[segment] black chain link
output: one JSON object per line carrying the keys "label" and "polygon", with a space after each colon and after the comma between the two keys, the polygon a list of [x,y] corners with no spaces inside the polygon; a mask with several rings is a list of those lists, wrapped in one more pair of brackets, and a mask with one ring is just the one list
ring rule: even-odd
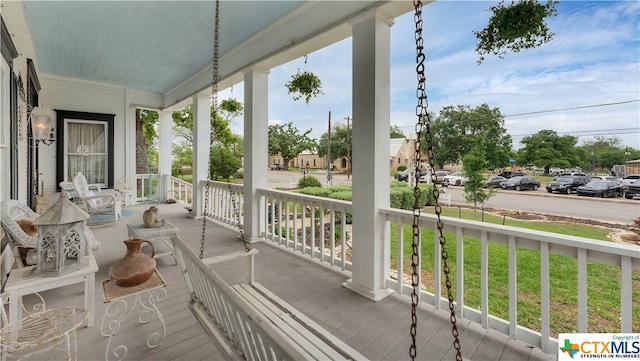
{"label": "black chain link", "polygon": [[213,145],[215,139],[214,136],[216,127],[216,123],[218,103],[218,90],[219,72],[218,68],[219,60],[219,0],[216,0],[215,13],[214,36],[213,61],[212,64],[212,85],[211,90],[210,105],[213,109],[213,124],[210,133],[209,151],[207,173],[207,180],[205,185],[204,200],[203,217],[200,250],[199,258],[203,259],[206,230],[206,226],[209,208],[209,200],[212,162],[211,161]]}
{"label": "black chain link", "polygon": [[417,89],[416,93],[417,101],[416,111],[417,121],[415,129],[417,138],[415,144],[414,155],[415,163],[415,176],[413,218],[412,263],[412,285],[413,289],[411,295],[412,306],[411,313],[411,328],[410,332],[412,341],[410,348],[410,360],[415,360],[417,353],[416,343],[417,325],[417,312],[419,285],[419,261],[420,227],[419,223],[421,206],[419,184],[421,160],[421,141],[424,130],[427,147],[427,153],[433,187],[432,194],[435,200],[434,210],[437,216],[437,227],[442,259],[450,313],[450,320],[452,324],[453,345],[456,350],[456,361],[463,361],[460,348],[459,333],[457,329],[456,317],[450,275],[450,268],[448,264],[448,254],[446,248],[446,239],[443,233],[443,223],[441,219],[441,213],[442,209],[439,202],[439,192],[436,185],[435,160],[433,149],[433,135],[431,131],[431,119],[427,110],[428,106],[426,91],[424,41],[423,43],[422,30],[423,23],[422,16],[422,1],[414,0],[415,13],[414,17],[415,27],[416,57]]}
{"label": "black chain link", "polygon": [[[212,85],[211,90],[210,105],[213,110],[213,119],[212,128],[210,134],[210,147],[207,172],[207,181],[205,185],[203,219],[199,259],[203,259],[206,230],[206,224],[208,215],[212,161],[211,163],[213,144],[216,139],[218,107],[218,93],[219,71],[219,0],[216,0],[215,24],[214,29],[214,43],[212,69]],[[237,203],[236,194],[229,183],[229,195],[232,205],[236,223],[239,229],[242,240],[247,253],[250,249],[245,239],[242,226],[240,222],[240,214]]]}

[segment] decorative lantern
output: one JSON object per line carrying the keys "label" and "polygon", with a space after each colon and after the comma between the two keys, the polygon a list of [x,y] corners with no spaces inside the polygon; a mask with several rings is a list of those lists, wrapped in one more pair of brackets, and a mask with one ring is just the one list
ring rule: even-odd
{"label": "decorative lantern", "polygon": [[37,249],[38,259],[34,274],[49,276],[58,276],[87,266],[84,258],[86,238],[85,233],[85,222],[90,216],[65,197],[61,197],[56,203],[32,223],[38,225],[38,240]]}
{"label": "decorative lantern", "polygon": [[55,119],[55,115],[52,110],[46,108],[36,107],[30,113],[32,132],[33,139],[40,141],[47,142],[52,142],[51,135],[51,131],[53,127],[53,123]]}

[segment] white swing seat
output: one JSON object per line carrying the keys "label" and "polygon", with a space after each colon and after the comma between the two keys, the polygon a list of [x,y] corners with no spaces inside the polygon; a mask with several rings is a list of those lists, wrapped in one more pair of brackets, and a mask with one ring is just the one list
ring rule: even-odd
{"label": "white swing seat", "polygon": [[[221,350],[225,351],[225,357],[230,360],[363,360],[367,359],[355,350],[253,280],[254,257],[259,251],[255,249],[201,260],[176,235],[172,239],[178,263],[182,269],[191,298],[189,307],[204,329]],[[230,286],[207,266],[212,264],[248,256],[249,267],[248,282]]]}

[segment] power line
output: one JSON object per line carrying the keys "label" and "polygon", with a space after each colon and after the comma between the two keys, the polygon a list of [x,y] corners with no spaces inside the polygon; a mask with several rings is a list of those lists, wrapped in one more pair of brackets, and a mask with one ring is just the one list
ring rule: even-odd
{"label": "power line", "polygon": [[556,109],[537,111],[507,115],[504,115],[505,118],[508,117],[537,114],[553,112],[569,110],[581,109],[599,107],[617,105],[625,104],[635,102],[640,102],[640,98],[636,100],[622,101],[623,102],[606,103],[593,105],[581,106],[566,108]]}
{"label": "power line", "polygon": [[[626,128],[624,129],[600,130],[594,130],[574,132],[570,131],[562,132],[557,132],[558,135],[568,135],[566,134],[572,135],[576,133],[590,133],[588,134],[580,134],[575,136],[583,136],[581,137],[589,136],[599,136],[610,135],[631,134],[635,134],[640,132],[640,128]],[[520,134],[511,136],[515,139],[523,138],[534,134]]]}

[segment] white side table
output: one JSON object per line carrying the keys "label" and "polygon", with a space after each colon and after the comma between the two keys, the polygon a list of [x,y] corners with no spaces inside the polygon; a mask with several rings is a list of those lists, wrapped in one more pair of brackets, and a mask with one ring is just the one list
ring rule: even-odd
{"label": "white side table", "polygon": [[162,227],[150,228],[146,228],[142,222],[135,222],[127,224],[129,237],[149,240],[154,244],[155,252],[154,258],[165,257],[163,256],[173,255],[177,265],[177,260],[175,257],[174,248],[171,241],[172,236],[178,233],[179,229],[167,222]]}
{"label": "white side table", "polygon": [[84,282],[84,307],[88,310],[87,327],[93,326],[94,320],[95,282],[95,273],[99,270],[93,255],[86,256],[88,266],[69,273],[53,277],[51,276],[45,276],[31,275],[32,271],[36,266],[17,268],[12,270],[6,283],[4,291],[18,295],[12,299],[9,305],[9,322],[12,323],[22,318],[21,313],[20,300],[21,296]]}
{"label": "white side table", "polygon": [[132,201],[132,190],[129,188],[123,188],[119,189],[115,189],[116,191],[120,193],[122,200],[122,205],[125,207],[129,206],[133,206]]}
{"label": "white side table", "polygon": [[[167,294],[166,288],[167,284],[161,276],[156,270],[149,280],[142,284],[131,287],[119,287],[114,281],[110,279],[102,281],[102,285],[104,298],[104,303],[109,303],[103,316],[100,332],[104,336],[109,337],[105,353],[105,360],[109,360],[111,345],[114,336],[119,330],[122,323],[132,312],[140,304],[140,313],[138,317],[140,323],[145,324],[150,322],[157,318],[161,326],[161,330],[152,332],[147,339],[147,347],[154,348],[160,345],[164,340],[166,336],[166,327],[164,319],[156,304],[157,302],[165,299]],[[112,353],[119,361],[126,357],[128,350],[125,345],[119,345],[113,348]]]}

